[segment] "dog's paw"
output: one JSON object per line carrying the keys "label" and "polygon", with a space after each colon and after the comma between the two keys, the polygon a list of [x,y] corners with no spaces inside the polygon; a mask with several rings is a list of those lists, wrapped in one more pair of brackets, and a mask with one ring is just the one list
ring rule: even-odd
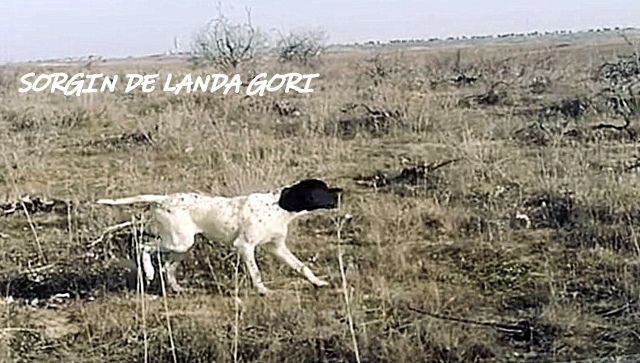
{"label": "dog's paw", "polygon": [[145,289],[149,289],[153,287],[153,279],[149,280],[151,279],[144,279],[144,287]]}
{"label": "dog's paw", "polygon": [[329,282],[328,282],[324,280],[319,279],[312,282],[315,287],[324,287],[329,285]]}
{"label": "dog's paw", "polygon": [[187,292],[187,290],[181,286],[179,285],[171,285],[170,287],[171,291],[175,294],[182,294]]}

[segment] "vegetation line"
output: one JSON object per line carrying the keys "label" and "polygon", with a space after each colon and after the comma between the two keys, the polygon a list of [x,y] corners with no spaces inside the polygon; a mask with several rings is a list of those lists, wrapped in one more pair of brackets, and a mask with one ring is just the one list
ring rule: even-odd
{"label": "vegetation line", "polygon": [[[34,224],[24,202],[20,199],[20,204],[24,212],[28,222],[31,231],[34,236],[35,241],[39,256],[43,264],[47,264],[47,259],[43,251],[41,243],[39,238]],[[20,194],[15,180],[11,174],[9,178],[11,182],[14,190],[16,194]],[[7,172],[11,169],[5,155],[4,159]]]}
{"label": "vegetation line", "polygon": [[[348,217],[341,217],[337,223],[338,256],[339,265],[342,282],[342,289],[344,297],[345,303],[345,307],[347,315],[349,328],[352,339],[353,347],[357,363],[360,363],[360,357],[356,334],[355,332],[349,297],[348,288],[343,261],[342,254],[343,256],[341,236],[342,238],[341,231],[344,224]],[[338,206],[338,210],[340,210],[340,200],[339,198]]]}
{"label": "vegetation line", "polygon": [[409,306],[408,309],[410,310],[436,319],[457,322],[465,324],[488,327],[494,328],[499,331],[506,333],[517,334],[524,334],[526,331],[526,329],[517,325],[506,324],[494,322],[490,322],[480,321],[456,317],[430,312],[424,310]]}
{"label": "vegetation line", "polygon": [[148,363],[148,338],[146,326],[146,317],[144,277],[142,272],[141,249],[140,239],[143,236],[144,228],[143,220],[140,221],[140,234],[136,233],[135,219],[133,216],[130,225],[132,227],[136,253],[137,271],[137,279],[139,288],[138,291],[140,303],[144,350],[144,363]]}
{"label": "vegetation line", "polygon": [[177,363],[177,359],[174,339],[172,331],[171,322],[169,314],[165,283],[163,273],[162,262],[160,252],[158,248],[157,253],[159,268],[159,273],[162,291],[166,320],[167,327],[169,338],[171,352],[172,354],[173,362]]}

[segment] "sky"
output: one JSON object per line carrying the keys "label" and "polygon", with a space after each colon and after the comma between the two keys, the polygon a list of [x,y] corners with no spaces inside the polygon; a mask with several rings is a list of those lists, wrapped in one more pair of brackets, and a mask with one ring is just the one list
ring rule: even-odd
{"label": "sky", "polygon": [[583,30],[597,27],[640,26],[640,0],[449,0],[370,0],[237,0],[224,2],[207,0],[0,0],[0,62],[45,59],[94,54],[109,57],[133,56],[160,53],[171,49],[174,37],[179,37],[182,50],[188,50],[193,34],[217,14],[219,5],[226,16],[234,20],[243,20],[246,7],[251,9],[253,23],[264,30],[276,29],[283,31],[303,27],[320,27],[328,33],[332,43],[358,42],[410,38],[423,38],[555,30]]}

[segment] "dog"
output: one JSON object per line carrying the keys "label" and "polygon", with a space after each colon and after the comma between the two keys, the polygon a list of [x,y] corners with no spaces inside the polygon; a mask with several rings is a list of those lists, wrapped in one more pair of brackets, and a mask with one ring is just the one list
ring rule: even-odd
{"label": "dog", "polygon": [[194,243],[196,234],[200,233],[210,240],[233,244],[245,264],[253,285],[262,296],[271,292],[264,284],[255,257],[256,246],[266,244],[273,255],[303,276],[316,287],[325,286],[329,283],[319,278],[291,252],[285,243],[289,223],[296,218],[314,211],[337,209],[342,188],[331,188],[321,179],[305,179],[291,185],[280,188],[272,192],[251,194],[233,197],[211,196],[194,193],[177,193],[165,195],[147,194],[118,199],[100,199],[96,203],[114,206],[134,204],[144,204],[153,206],[153,215],[157,223],[159,238],[153,243],[145,242],[142,247],[142,265],[147,283],[153,281],[155,272],[151,262],[151,252],[167,252],[164,267],[170,289],[177,293],[183,291],[175,276],[176,269]]}

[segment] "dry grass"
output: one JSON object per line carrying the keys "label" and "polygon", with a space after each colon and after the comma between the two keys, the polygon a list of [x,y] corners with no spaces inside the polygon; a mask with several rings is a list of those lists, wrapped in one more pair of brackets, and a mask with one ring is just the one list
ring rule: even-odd
{"label": "dry grass", "polygon": [[[166,317],[170,319],[177,362],[339,362],[356,360],[355,346],[361,362],[543,362],[640,353],[638,202],[635,171],[624,168],[634,160],[638,142],[615,130],[590,130],[590,126],[613,117],[596,111],[558,116],[561,131],[535,132],[539,110],[562,101],[593,95],[604,86],[589,76],[599,64],[631,51],[625,43],[589,45],[583,42],[560,48],[548,43],[389,52],[336,54],[314,70],[322,75],[312,95],[274,94],[252,98],[230,95],[101,94],[78,98],[17,93],[17,76],[27,69],[0,69],[0,194],[2,200],[15,201],[24,194],[71,201],[67,209],[17,211],[0,219],[0,287],[5,298],[0,314],[0,361],[143,361],[148,348],[148,362],[173,362]],[[231,247],[201,239],[179,273],[190,290],[185,296],[167,296],[167,311],[162,299],[146,299],[143,308],[123,259],[136,259],[130,231],[113,232],[93,248],[86,247],[108,226],[130,220],[132,211],[101,208],[92,203],[96,198],[150,192],[196,191],[227,194],[266,190],[303,177],[321,177],[346,188],[341,213],[350,213],[354,218],[336,225],[336,215],[313,216],[294,223],[289,240],[292,249],[333,285],[317,291],[269,256],[259,253],[264,278],[278,293],[266,298],[256,295],[240,267],[236,300],[235,255]],[[91,66],[104,72],[155,71],[153,62],[126,65],[106,63]],[[370,187],[353,179],[380,170],[389,183]],[[165,62],[158,65],[162,72],[186,73],[192,71],[185,63]],[[473,85],[455,85],[446,81],[461,74],[481,76]],[[457,162],[435,170],[411,167],[460,158]],[[529,215],[532,228],[521,228],[516,213]],[[285,65],[267,64],[262,67],[275,73]],[[70,298],[54,297],[59,293],[70,293]]]}

